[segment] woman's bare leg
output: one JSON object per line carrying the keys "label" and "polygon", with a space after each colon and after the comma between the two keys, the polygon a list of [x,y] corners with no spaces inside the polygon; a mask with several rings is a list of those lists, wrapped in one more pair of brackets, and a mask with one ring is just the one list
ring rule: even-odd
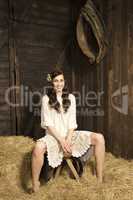
{"label": "woman's bare leg", "polygon": [[44,159],[44,154],[46,151],[46,147],[44,147],[38,142],[37,142],[33,150],[32,157],[32,181],[33,191],[36,192],[38,191],[40,185],[39,178],[41,170],[43,165]]}
{"label": "woman's bare leg", "polygon": [[96,172],[98,180],[98,181],[102,183],[103,181],[103,169],[105,154],[105,143],[104,138],[102,134],[93,133],[91,136],[91,142],[93,146],[94,144],[94,151],[96,162]]}

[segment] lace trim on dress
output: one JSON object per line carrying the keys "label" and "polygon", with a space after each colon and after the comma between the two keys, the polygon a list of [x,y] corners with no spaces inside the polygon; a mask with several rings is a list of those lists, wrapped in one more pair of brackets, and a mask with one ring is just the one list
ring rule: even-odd
{"label": "lace trim on dress", "polygon": [[83,132],[79,132],[81,133],[76,135],[75,133],[75,136],[73,140],[72,152],[72,156],[76,157],[80,157],[84,154],[85,154],[88,149],[88,147],[89,149],[91,144],[90,137],[88,135]]}
{"label": "lace trim on dress", "polygon": [[46,136],[38,140],[40,142],[45,142],[47,147],[47,156],[50,167],[51,165],[54,168],[60,165],[63,159],[63,151],[62,151],[60,146],[54,137],[50,135],[46,135]]}
{"label": "lace trim on dress", "polygon": [[[47,147],[47,155],[48,161],[50,166],[54,168],[60,165],[63,160],[63,152],[59,144],[56,139],[52,136],[50,135],[46,135],[46,136],[38,140],[38,142],[42,142],[46,143]],[[77,133],[75,133],[73,138],[72,141],[72,156],[75,157],[80,157],[84,154],[85,154],[88,149],[89,149],[91,144],[90,138],[91,137],[83,132],[79,132],[79,134]]]}

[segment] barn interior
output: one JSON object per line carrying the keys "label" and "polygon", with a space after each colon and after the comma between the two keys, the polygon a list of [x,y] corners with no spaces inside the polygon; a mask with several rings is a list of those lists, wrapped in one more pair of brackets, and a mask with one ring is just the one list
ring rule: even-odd
{"label": "barn interior", "polygon": [[[106,151],[121,159],[123,160],[117,163],[125,162],[122,174],[126,171],[130,173],[130,178],[127,177],[128,182],[123,186],[129,185],[130,196],[124,196],[123,200],[132,199],[133,195],[131,191],[132,181],[131,164],[126,162],[133,160],[133,127],[132,123],[133,119],[133,44],[133,4],[132,0],[112,0],[108,1],[104,0],[93,0],[94,5],[101,17],[105,31],[107,42],[107,48],[104,57],[98,62],[92,62],[84,52],[80,45],[78,40],[77,25],[81,16],[82,10],[88,1],[84,0],[48,0],[18,0],[0,0],[0,96],[0,138],[3,144],[10,140],[16,142],[13,138],[25,136],[35,139],[40,138],[44,133],[40,126],[40,117],[41,97],[45,92],[48,85],[46,78],[48,73],[58,67],[64,70],[70,91],[75,94],[77,102],[77,115],[78,129],[85,130],[89,130],[102,133],[104,135],[106,143]],[[87,25],[86,34],[91,45],[92,52],[96,55],[100,49],[97,45],[93,34],[91,24]],[[115,194],[116,184],[113,192],[108,199],[113,199]],[[107,183],[105,191],[107,195],[109,191],[107,189],[109,185]],[[77,187],[81,193],[80,186],[73,185],[73,189]],[[100,200],[108,198],[103,195],[99,197]],[[122,186],[117,191],[125,190]],[[53,196],[48,195],[48,199],[52,199]],[[110,184],[113,179],[110,174]],[[99,196],[95,196],[91,199],[97,199]],[[17,195],[14,199],[19,197],[19,191]],[[5,152],[0,154],[5,157]],[[6,174],[1,172],[1,177]],[[70,180],[67,179],[66,187]],[[118,186],[121,181],[116,181]],[[92,187],[90,193],[95,189]],[[128,165],[128,170],[124,167]],[[11,168],[7,173],[11,173]],[[73,200],[78,197],[73,196]],[[83,197],[87,200],[87,195]],[[98,189],[98,195],[101,188]],[[118,196],[121,198],[122,193]],[[6,199],[5,195],[2,200]],[[104,191],[104,186],[101,190]],[[115,199],[118,199],[116,194]],[[66,193],[68,192],[62,188]],[[126,178],[125,176],[122,181]]]}

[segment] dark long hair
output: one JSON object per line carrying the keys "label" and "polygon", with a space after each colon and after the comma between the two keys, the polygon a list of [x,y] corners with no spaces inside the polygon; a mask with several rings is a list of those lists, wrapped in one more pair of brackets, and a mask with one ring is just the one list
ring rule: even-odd
{"label": "dark long hair", "polygon": [[[62,70],[58,69],[56,69],[56,70],[50,73],[51,81],[50,80],[51,87],[48,88],[46,93],[49,98],[49,103],[50,107],[54,109],[59,113],[60,113],[60,103],[58,102],[55,90],[54,90],[52,82],[55,77],[59,75],[63,75],[64,77],[64,74]],[[68,99],[69,94],[68,87],[66,82],[65,80],[65,84],[62,92],[62,105],[65,113],[66,112],[67,112],[68,109],[71,103],[69,97]]]}

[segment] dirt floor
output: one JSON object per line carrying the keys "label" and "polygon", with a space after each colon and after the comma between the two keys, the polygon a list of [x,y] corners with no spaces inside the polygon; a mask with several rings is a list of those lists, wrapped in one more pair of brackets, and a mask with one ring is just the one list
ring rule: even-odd
{"label": "dirt floor", "polygon": [[105,165],[104,176],[104,184],[98,184],[95,176],[92,172],[92,165],[95,163],[93,158],[86,164],[83,175],[80,179],[79,183],[69,177],[65,169],[60,176],[56,179],[51,179],[47,184],[42,182],[39,192],[35,194],[29,194],[29,190],[31,187],[31,151],[33,147],[34,143],[31,139],[21,136],[14,136],[10,137],[0,137],[0,200],[57,200],[133,200],[133,160],[129,161],[119,158],[117,158],[110,153],[106,153]]}

